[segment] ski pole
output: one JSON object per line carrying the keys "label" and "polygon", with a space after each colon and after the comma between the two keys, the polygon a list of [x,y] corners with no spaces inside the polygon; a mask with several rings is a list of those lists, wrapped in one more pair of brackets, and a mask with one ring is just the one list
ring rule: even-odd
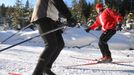
{"label": "ski pole", "polygon": [[8,49],[16,46],[20,44],[24,43],[33,39],[37,37],[46,35],[56,31],[62,29],[66,27],[67,26],[62,26],[60,27],[59,27],[55,29],[49,31],[42,34],[40,34],[30,38],[20,42],[10,46],[0,50],[0,52],[4,51]]}
{"label": "ski pole", "polygon": [[20,32],[24,30],[33,25],[34,24],[30,24],[28,25],[17,32],[6,38],[6,39],[1,42],[1,44],[5,42]]}

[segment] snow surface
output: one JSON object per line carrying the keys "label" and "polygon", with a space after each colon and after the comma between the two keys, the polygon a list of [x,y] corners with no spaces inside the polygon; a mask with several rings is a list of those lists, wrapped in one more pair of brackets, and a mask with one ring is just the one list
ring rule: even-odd
{"label": "snow surface", "polygon": [[[101,31],[91,31],[88,33],[85,32],[83,27],[79,27],[81,28],[68,28],[64,31],[63,35],[65,42],[65,47],[61,52],[59,56],[55,62],[52,69],[57,75],[134,75],[134,50],[128,50],[130,49],[134,49],[134,32],[132,31],[133,33],[121,31],[122,32],[117,32],[108,43],[112,53],[113,61],[116,63],[100,64],[88,65],[88,63],[93,62],[95,61],[91,61],[91,59],[95,59],[101,57],[101,55],[100,51],[98,47],[98,39],[101,34]],[[24,75],[32,75],[32,73],[37,63],[39,56],[43,50],[44,46],[42,39],[39,37],[32,40],[22,44],[9,49],[0,53],[0,75],[10,75],[8,74],[13,72],[17,73],[20,73]],[[38,35],[38,30],[34,31],[30,30],[23,31],[18,34],[10,39],[4,43],[0,45],[0,49],[2,49],[12,45],[16,43],[37,35]],[[1,42],[8,37],[13,34],[17,32],[18,31],[11,30],[7,30],[9,31],[0,31],[0,40]]]}

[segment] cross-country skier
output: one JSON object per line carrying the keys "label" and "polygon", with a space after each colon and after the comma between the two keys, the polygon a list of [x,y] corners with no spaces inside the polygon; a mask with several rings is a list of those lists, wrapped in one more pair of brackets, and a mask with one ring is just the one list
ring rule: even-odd
{"label": "cross-country skier", "polygon": [[[47,32],[53,29],[58,28],[59,22],[58,23],[59,15],[60,14],[62,14],[66,19],[67,17],[67,21],[73,28],[76,24],[76,22],[72,17],[72,15],[63,1],[64,0],[37,0],[37,2],[34,9],[31,20],[31,22],[38,24],[39,28],[40,35],[41,34]],[[64,43],[62,35],[61,30],[59,30],[54,32],[53,32],[44,36],[42,36],[43,39],[45,43],[45,48],[41,55],[40,56],[36,67],[35,68],[35,69],[32,75],[57,75],[51,71],[52,66],[54,62],[60,53],[64,46]]]}
{"label": "cross-country skier", "polygon": [[101,63],[103,62],[105,63],[109,62],[112,62],[111,52],[110,51],[107,43],[110,38],[116,33],[116,30],[121,30],[121,25],[123,24],[121,24],[123,20],[123,17],[121,16],[120,15],[117,11],[110,8],[107,8],[105,9],[102,3],[98,3],[96,6],[96,10],[99,15],[97,17],[95,22],[87,29],[86,28],[86,32],[89,32],[90,30],[94,30],[99,26],[101,26],[102,32],[103,32],[100,37],[99,39],[99,43],[98,43],[100,50],[102,54],[102,57],[97,61]]}

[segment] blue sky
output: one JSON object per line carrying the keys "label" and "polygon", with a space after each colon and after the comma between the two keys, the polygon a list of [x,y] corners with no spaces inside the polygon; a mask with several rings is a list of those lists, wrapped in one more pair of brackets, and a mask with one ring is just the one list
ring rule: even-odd
{"label": "blue sky", "polygon": [[[0,0],[0,6],[3,2],[6,6],[10,6],[15,4],[16,0]],[[65,4],[66,2],[68,6],[70,6],[72,1],[73,0],[64,0],[65,2]],[[29,0],[29,1],[33,7],[34,3],[35,5],[36,0]],[[25,4],[27,0],[22,0],[23,4]],[[92,2],[95,0],[87,0],[89,3],[89,1]]]}
{"label": "blue sky", "polygon": [[[10,6],[15,4],[16,0],[0,0],[0,6],[3,2],[6,6]],[[34,4],[36,0],[29,0],[29,1],[31,4],[32,6]],[[27,0],[22,0],[22,3],[25,4]]]}

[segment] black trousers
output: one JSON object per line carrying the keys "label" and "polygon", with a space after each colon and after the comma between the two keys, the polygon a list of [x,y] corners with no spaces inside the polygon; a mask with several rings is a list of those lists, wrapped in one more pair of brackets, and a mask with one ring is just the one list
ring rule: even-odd
{"label": "black trousers", "polygon": [[102,33],[99,39],[99,44],[98,42],[100,50],[102,54],[102,56],[110,56],[111,58],[111,53],[109,49],[109,47],[107,43],[108,41],[116,32],[115,30],[107,30],[107,31]]}
{"label": "black trousers", "polygon": [[[64,41],[62,35],[61,30],[57,30],[59,31],[56,31],[47,35],[43,36],[42,35],[42,39],[43,39],[45,44],[45,48],[40,56],[39,60],[35,69],[33,75],[43,75],[41,74],[47,70],[50,70],[52,66],[52,65],[60,53],[64,46]],[[37,21],[39,22],[37,22],[39,25],[39,30],[40,34],[44,33],[50,30],[54,29],[58,27],[58,23],[49,18],[43,18]]]}

